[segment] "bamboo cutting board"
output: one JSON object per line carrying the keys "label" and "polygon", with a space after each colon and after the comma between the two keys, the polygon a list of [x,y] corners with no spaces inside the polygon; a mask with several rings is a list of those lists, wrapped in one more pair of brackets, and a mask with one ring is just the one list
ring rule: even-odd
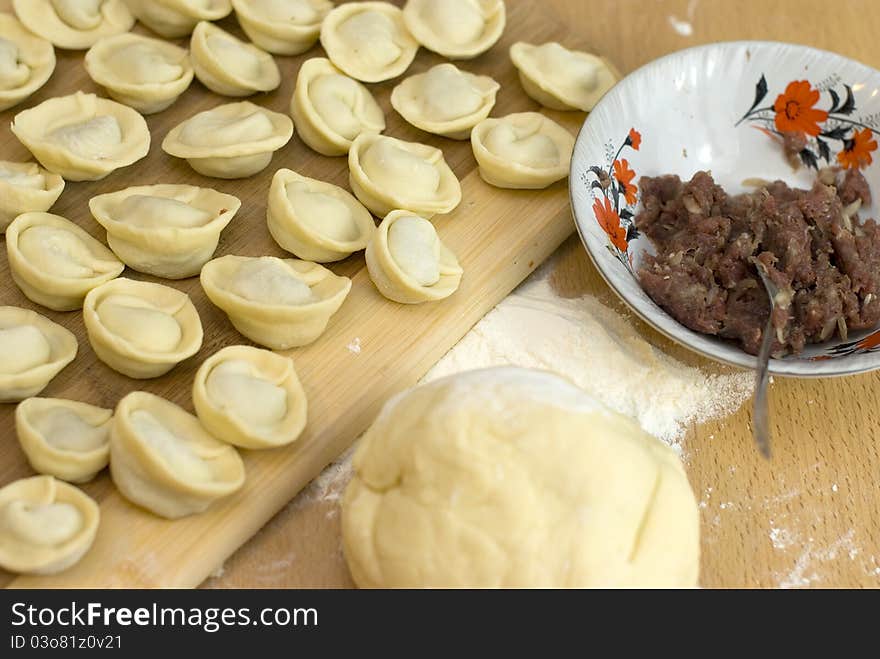
{"label": "bamboo cutting board", "polygon": [[[386,113],[387,134],[407,140],[425,142],[441,148],[462,184],[463,201],[453,213],[434,219],[442,239],[458,256],[466,272],[460,290],[447,301],[416,306],[399,305],[381,297],[368,278],[361,253],[331,267],[335,273],[353,278],[353,290],[325,334],[313,345],[286,352],[293,358],[309,399],[309,422],[301,438],[291,447],[261,452],[243,452],[247,473],[246,485],[239,493],[212,506],[206,513],[175,521],[163,520],[125,501],[105,473],[83,488],[101,504],[102,520],[95,544],[80,563],[58,576],[19,578],[0,571],[0,584],[16,587],[106,587],[195,586],[252,535],[365,429],[387,397],[415,383],[470,327],[509,292],[572,232],[566,181],[539,192],[501,190],[486,185],[478,175],[469,142],[455,142],[431,136],[406,124],[389,106],[394,81],[370,86]],[[231,100],[213,94],[196,81],[179,101],[165,112],[147,118],[153,141],[147,158],[96,183],[69,183],[51,212],[67,217],[103,241],[104,231],[90,216],[87,203],[92,196],[138,184],[185,183],[214,188],[241,198],[242,208],[222,236],[217,255],[286,256],[269,235],[265,222],[266,200],[272,175],[282,166],[347,188],[347,159],[319,156],[294,137],[265,171],[247,180],[225,181],[198,176],[185,162],[163,154],[160,141],[174,125],[198,112]],[[190,390],[194,373],[203,360],[225,345],[248,343],[206,298],[196,278],[166,283],[189,294],[200,314],[206,337],[200,352],[161,378],[138,382],[116,373],[96,359],[86,337],[80,312],[55,313],[27,301],[11,280],[6,257],[0,254],[0,304],[34,309],[73,331],[79,339],[79,355],[40,395],[75,399],[111,409],[128,391],[145,390],[160,395],[192,411]],[[559,39],[576,48],[581,41],[542,9],[540,0],[508,2],[508,26],[502,40],[481,58],[462,64],[465,69],[494,77],[502,85],[493,116],[539,108],[524,93],[506,53],[516,40],[539,42]],[[103,94],[88,78],[82,64],[83,52],[57,51],[58,66],[48,85],[22,104],[0,114],[0,159],[25,160],[30,156],[9,131],[14,113],[48,99],[81,90]],[[33,474],[17,444],[13,421],[14,405],[0,405],[0,485]],[[287,112],[300,62],[323,53],[318,45],[301,57],[276,58],[283,74],[280,89],[250,99],[274,111]],[[444,60],[422,49],[407,74],[418,73]],[[583,113],[546,113],[575,133],[583,119]],[[242,36],[233,17],[221,21],[222,27]],[[123,276],[159,281],[127,270]],[[0,11],[10,11],[10,0],[0,0]]]}

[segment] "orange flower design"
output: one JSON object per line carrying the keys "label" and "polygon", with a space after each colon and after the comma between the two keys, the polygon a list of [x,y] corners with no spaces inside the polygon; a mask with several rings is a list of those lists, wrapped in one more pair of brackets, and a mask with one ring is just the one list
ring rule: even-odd
{"label": "orange flower design", "polygon": [[615,160],[613,164],[614,175],[619,184],[628,204],[634,204],[637,199],[637,187],[631,183],[636,174],[629,166],[627,159]]}
{"label": "orange flower design", "polygon": [[871,153],[877,149],[878,143],[873,137],[871,130],[866,128],[860,131],[854,132],[851,140],[847,140],[845,144],[845,148],[838,153],[837,160],[843,168],[850,169],[858,169],[866,167],[872,163],[873,159]]}
{"label": "orange flower design", "polygon": [[593,205],[593,211],[600,226],[607,235],[611,243],[617,248],[622,251],[627,251],[626,230],[620,224],[620,218],[618,214],[612,207],[608,198],[603,196],[601,199],[595,199]]}
{"label": "orange flower design", "polygon": [[632,148],[637,151],[639,150],[641,142],[641,137],[640,133],[633,128],[631,128],[628,134],[628,140]]}
{"label": "orange flower design", "polygon": [[813,108],[820,98],[820,92],[812,88],[807,80],[789,82],[785,92],[777,97],[773,107],[776,113],[775,120],[776,129],[780,132],[795,132],[804,133],[816,137],[821,131],[820,125],[829,117],[827,111]]}

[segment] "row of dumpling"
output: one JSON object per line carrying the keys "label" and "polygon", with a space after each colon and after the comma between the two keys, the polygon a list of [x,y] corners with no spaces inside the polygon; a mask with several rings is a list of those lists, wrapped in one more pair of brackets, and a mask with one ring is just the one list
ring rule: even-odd
{"label": "row of dumpling", "polygon": [[[235,493],[244,485],[246,468],[236,448],[263,449],[288,445],[300,436],[307,422],[307,398],[291,359],[266,350],[240,345],[223,348],[203,363],[196,374],[191,394],[197,417],[169,401],[145,392],[132,392],[121,399],[114,411],[67,399],[28,397],[15,408],[15,427],[20,447],[38,476],[20,479],[0,489],[0,568],[21,573],[52,574],[74,565],[89,550],[101,519],[97,503],[70,483],[85,483],[109,465],[112,480],[124,498],[162,517],[174,519],[204,511],[215,501]],[[42,324],[50,322],[34,314],[30,320]],[[9,307],[0,314],[10,316]]]}

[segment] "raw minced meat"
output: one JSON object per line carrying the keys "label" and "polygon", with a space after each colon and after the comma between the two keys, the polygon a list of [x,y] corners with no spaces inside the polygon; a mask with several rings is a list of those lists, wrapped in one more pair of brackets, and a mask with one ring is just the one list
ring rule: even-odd
{"label": "raw minced meat", "polygon": [[638,273],[642,286],[654,301],[680,322],[693,330],[737,341],[750,354],[758,353],[771,306],[753,261],[760,260],[789,304],[780,308],[773,318],[775,355],[800,352],[806,344],[825,341],[837,334],[845,338],[848,331],[874,327],[880,319],[880,227],[872,218],[860,223],[857,214],[860,206],[871,204],[870,189],[864,177],[855,169],[844,172],[829,169],[821,171],[811,190],[792,189],[782,181],[770,182],[753,192],[730,196],[705,172],[697,172],[688,183],[675,176],[643,177],[639,183],[643,207],[635,219],[636,227],[652,241],[658,253],[645,255]]}

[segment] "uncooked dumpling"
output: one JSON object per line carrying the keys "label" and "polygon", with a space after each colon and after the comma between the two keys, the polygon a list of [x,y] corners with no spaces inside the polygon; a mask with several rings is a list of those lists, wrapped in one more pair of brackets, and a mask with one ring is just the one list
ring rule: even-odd
{"label": "uncooked dumpling", "polygon": [[13,572],[29,574],[54,574],[62,571],[79,561],[92,545],[99,525],[100,511],[97,503],[76,487],[55,479],[51,476],[36,476],[14,481],[0,489],[0,568]]}
{"label": "uncooked dumpling", "polygon": [[242,487],[245,478],[244,465],[236,450],[212,437],[201,425],[198,419],[173,403],[146,392],[133,392],[124,397],[117,406],[111,428],[111,475],[115,485],[126,498],[160,516],[173,519],[205,511],[214,501],[232,494]]}
{"label": "uncooked dumpling", "polygon": [[479,167],[480,174],[485,181],[497,187],[531,189],[543,188],[567,176],[574,144],[574,137],[560,125],[538,113],[526,112],[508,115],[500,118],[489,118],[479,123],[471,133],[472,148]]}
{"label": "uncooked dumpling", "polygon": [[13,8],[20,21],[32,32],[49,41],[59,48],[78,50],[89,48],[102,38],[127,32],[133,27],[135,20],[123,0],[13,0]]}
{"label": "uncooked dumpling", "polygon": [[606,92],[618,81],[620,76],[607,60],[589,53],[569,50],[552,41],[538,46],[517,41],[510,49],[510,58],[519,71],[520,80],[528,95],[546,107],[559,110],[577,110],[590,111]]}
{"label": "uncooked dumpling", "polygon": [[130,33],[103,39],[88,50],[84,61],[87,72],[96,83],[105,87],[112,98],[145,114],[160,112],[175,102],[189,86],[193,78],[193,70],[186,50],[168,42]]}
{"label": "uncooked dumpling", "polygon": [[498,41],[505,27],[506,13],[503,0],[408,0],[402,12],[407,28],[419,43],[428,49],[452,59],[469,59],[477,56],[489,49]]}
{"label": "uncooked dumpling", "polygon": [[69,96],[52,98],[32,108],[22,111],[14,117],[11,130],[45,168],[71,181],[99,180],[118,168],[132,164],[148,154],[150,143],[150,133],[144,118],[132,108],[94,95],[78,92]]}
{"label": "uncooked dumpling", "polygon": [[232,6],[230,0],[126,0],[131,11],[139,21],[161,36],[171,39],[182,37],[190,34],[199,21],[218,21],[232,12]]}
{"label": "uncooked dumpling", "polygon": [[18,215],[28,212],[44,212],[49,210],[55,203],[65,187],[63,178],[46,170],[33,162],[18,162],[0,161],[0,234],[5,232],[8,226]]}
{"label": "uncooked dumpling", "polygon": [[75,401],[49,398],[28,398],[17,406],[15,413],[16,432],[22,449],[35,471],[72,482],[87,482],[109,463],[109,434],[112,411]]}
{"label": "uncooked dumpling", "polygon": [[72,332],[34,312],[17,307],[5,306],[0,308],[0,402],[16,402],[39,394],[57,374],[75,358],[78,348],[77,340]]}
{"label": "uncooked dumpling", "polygon": [[368,89],[363,84],[344,74],[325,58],[312,58],[303,63],[298,72],[295,90],[291,100],[291,112],[300,138],[310,147],[322,155],[335,156],[347,154],[354,139],[364,132],[381,133],[385,128],[385,120],[383,112]]}
{"label": "uncooked dumpling", "polygon": [[101,243],[77,225],[60,216],[39,212],[21,214],[8,228],[6,239],[7,251],[12,278],[25,295],[34,302],[58,311],[68,311],[81,308],[86,294],[94,288],[118,276],[125,266]]}
{"label": "uncooked dumpling", "polygon": [[204,362],[196,375],[193,390],[193,400],[199,419],[208,431],[218,439],[237,446],[250,449],[271,448],[288,444],[297,439],[305,426],[307,413],[306,397],[291,359],[269,351],[246,346],[231,346],[221,350]]}
{"label": "uncooked dumpling", "polygon": [[230,222],[242,204],[236,197],[210,189],[187,185],[160,184],[134,187],[92,198],[89,203],[92,215],[107,231],[107,240],[110,247],[125,264],[136,270],[168,279],[179,279],[197,275],[203,266],[214,254],[222,231]]}
{"label": "uncooked dumpling", "polygon": [[192,64],[198,79],[207,87],[218,94],[235,97],[248,96],[260,91],[271,91],[280,85],[280,71],[271,55],[252,44],[242,41],[210,22],[200,22],[193,32],[190,44]]}
{"label": "uncooked dumpling", "polygon": [[351,194],[337,186],[303,176],[291,170],[282,169],[275,173],[269,194],[267,222],[270,233],[281,247],[302,259],[317,262],[329,262],[341,260],[365,248],[375,229],[373,217]]}
{"label": "uncooked dumpling", "polygon": [[420,129],[454,139],[467,139],[473,127],[488,116],[494,106],[500,85],[490,77],[471,74],[461,70],[452,64],[447,63],[434,66],[424,73],[408,77],[393,89],[390,103],[405,120]]}
{"label": "uncooked dumpling", "polygon": [[366,249],[366,263],[370,277],[382,294],[389,299],[403,303],[413,304],[444,299],[456,291],[460,283],[463,271],[454,254],[441,242],[433,225],[427,220],[408,211],[397,210],[390,213],[381,223]]}
{"label": "uncooked dumpling", "polygon": [[325,18],[321,28],[320,41],[332,63],[349,76],[364,82],[378,82],[394,78],[405,72],[412,62],[418,49],[418,44],[406,28],[401,10],[387,2],[351,2],[336,7]]}
{"label": "uncooked dumpling", "polygon": [[307,51],[317,41],[323,19],[333,8],[333,3],[328,0],[232,0],[236,15],[243,30],[255,44],[269,52],[281,55],[295,55]]}
{"label": "uncooked dumpling", "polygon": [[14,16],[0,12],[0,112],[24,100],[44,85],[52,75],[56,64],[54,49],[50,42],[36,36],[26,29]]}
{"label": "uncooked dumpling", "polygon": [[198,172],[206,176],[222,178],[244,178],[263,170],[271,161],[273,153],[289,141],[293,133],[293,122],[285,115],[267,110],[247,101],[222,105],[199,113],[179,124],[168,133],[162,144],[163,150],[171,155],[187,159],[190,165]]}
{"label": "uncooked dumpling", "polygon": [[349,178],[351,187],[356,196],[371,212],[381,217],[395,209],[408,209],[429,219],[434,215],[451,212],[461,201],[461,188],[458,180],[444,159],[442,151],[427,145],[409,142],[386,136],[367,133],[356,138],[349,153]]}
{"label": "uncooked dumpling", "polygon": [[92,290],[86,297],[83,310],[86,329],[92,346],[98,358],[113,369],[132,378],[143,379],[158,377],[197,352],[202,345],[203,331],[197,311],[187,295],[175,289],[159,284],[119,278]]}
{"label": "uncooked dumpling", "polygon": [[355,583],[362,587],[457,587],[474,588],[695,587],[699,575],[699,509],[681,462],[671,448],[645,433],[635,422],[607,409],[565,379],[544,371],[504,367],[468,372],[427,383],[390,400],[363,437],[354,458],[355,474],[343,497],[342,526],[345,555]]}
{"label": "uncooked dumpling", "polygon": [[239,332],[256,343],[275,350],[283,350],[312,343],[324,332],[331,316],[339,309],[351,289],[351,279],[334,275],[331,271],[315,263],[291,259],[284,260],[273,257],[243,257],[230,255],[215,259],[204,266],[201,273],[201,284],[209,299],[229,316],[231,322]]}

